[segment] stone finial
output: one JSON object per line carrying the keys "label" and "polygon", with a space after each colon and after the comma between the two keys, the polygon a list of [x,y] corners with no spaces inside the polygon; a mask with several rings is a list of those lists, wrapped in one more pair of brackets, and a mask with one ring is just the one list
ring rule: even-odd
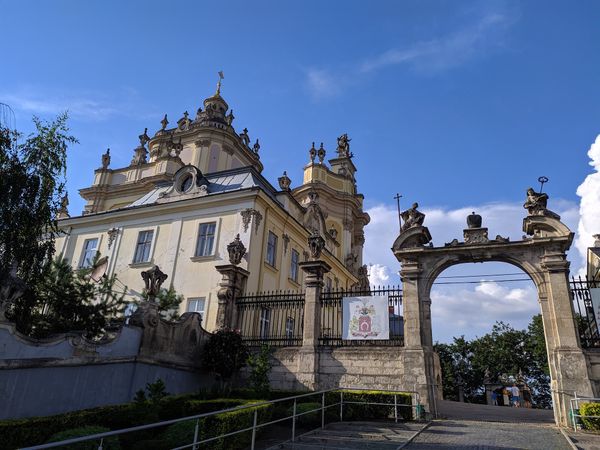
{"label": "stone finial", "polygon": [[323,250],[325,246],[325,240],[317,232],[313,232],[308,238],[308,244],[311,257],[316,260],[320,257]]}
{"label": "stone finial", "polygon": [[290,190],[291,180],[287,175],[286,171],[284,171],[282,176],[278,178],[278,180],[279,186],[282,191],[288,191]]}
{"label": "stone finial", "polygon": [[404,221],[400,231],[402,233],[410,228],[423,225],[425,214],[422,213],[417,209],[419,205],[415,202],[412,207],[405,211],[401,213],[401,216]]}
{"label": "stone finial", "polygon": [[156,264],[153,268],[147,271],[142,271],[141,274],[142,279],[144,280],[146,292],[149,302],[154,302],[156,296],[160,290],[161,286],[168,277],[165,273],[164,274]]}
{"label": "stone finial", "polygon": [[102,169],[107,169],[110,164],[111,159],[110,154],[110,148],[108,148],[106,152],[102,156],[102,160],[101,158],[102,164]]}
{"label": "stone finial", "polygon": [[229,256],[229,260],[231,264],[235,265],[239,265],[243,257],[246,253],[246,249],[243,243],[240,239],[240,235],[238,233],[235,238],[232,242],[227,245],[227,249]]}
{"label": "stone finial", "polygon": [[161,131],[164,131],[169,123],[169,122],[167,118],[167,114],[165,114],[163,119],[161,121]]}
{"label": "stone finial", "polygon": [[258,155],[260,148],[259,140],[257,137],[255,144],[253,146],[253,151],[255,155]]}
{"label": "stone finial", "polygon": [[600,234],[595,234],[594,236],[593,234],[594,242],[594,247],[600,247]]}
{"label": "stone finial", "polygon": [[146,143],[149,142],[150,139],[148,135],[147,134],[148,128],[145,128],[143,133],[140,135],[139,136],[140,147],[143,148],[145,148]]}
{"label": "stone finial", "polygon": [[325,158],[326,152],[324,148],[323,144],[321,141],[320,147],[317,153],[317,155],[319,159],[319,163],[322,164],[323,164]]}
{"label": "stone finial", "polygon": [[244,128],[242,132],[239,136],[243,144],[248,147],[250,142],[250,139],[248,133],[248,129],[246,128]]}
{"label": "stone finial", "polygon": [[233,121],[235,117],[233,113],[233,110],[230,110],[229,114],[227,115],[225,120],[226,120],[227,125],[231,126]]}
{"label": "stone finial", "polygon": [[315,148],[315,144],[313,141],[312,146],[309,150],[309,155],[311,164],[314,163],[315,157],[317,156],[317,152]]}
{"label": "stone finial", "polygon": [[467,215],[467,227],[470,229],[477,228],[481,228],[482,224],[482,219],[481,215],[477,214],[474,213],[476,212],[472,212],[468,217]]}

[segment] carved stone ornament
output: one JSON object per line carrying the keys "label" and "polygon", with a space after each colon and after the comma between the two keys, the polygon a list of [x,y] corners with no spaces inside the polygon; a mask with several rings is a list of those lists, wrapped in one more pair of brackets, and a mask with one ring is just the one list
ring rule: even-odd
{"label": "carved stone ornament", "polygon": [[287,254],[288,247],[290,240],[290,238],[288,234],[284,233],[282,236],[282,240],[284,245],[284,254]]}
{"label": "carved stone ornament", "polygon": [[319,163],[322,164],[323,164],[326,154],[326,152],[323,146],[323,143],[321,142],[319,150],[317,151],[317,155],[319,159]]}
{"label": "carved stone ornament", "polygon": [[241,211],[243,231],[247,233],[250,223],[254,218],[253,222],[255,225],[255,230],[256,234],[262,220],[262,214],[258,211],[252,208],[248,208]]}
{"label": "carved stone ornament", "polygon": [[115,240],[118,235],[119,231],[119,229],[115,227],[113,227],[107,231],[108,239],[108,249],[110,250]]}
{"label": "carved stone ornament", "polygon": [[110,149],[107,149],[106,154],[105,152],[102,156],[102,169],[106,169],[109,167],[111,159],[110,154]]}
{"label": "carved stone ornament", "polygon": [[142,271],[141,276],[145,283],[145,287],[149,302],[154,302],[155,298],[159,291],[162,285],[168,276],[160,270],[160,269],[156,264],[153,268],[147,271]]}
{"label": "carved stone ornament", "polygon": [[260,148],[259,140],[257,137],[255,144],[253,146],[253,150],[254,154],[258,156],[258,155]]}
{"label": "carved stone ornament", "polygon": [[284,171],[282,176],[278,178],[278,180],[279,186],[282,191],[288,191],[290,190],[291,180],[287,175],[286,171]]}
{"label": "carved stone ornament", "polygon": [[547,209],[547,203],[549,196],[545,193],[536,193],[532,187],[527,190],[527,197],[526,201],[523,206],[528,211],[529,215],[533,215],[548,216],[560,220],[560,216],[557,214]]}
{"label": "carved stone ornament", "polygon": [[248,129],[246,128],[244,128],[242,132],[239,136],[243,144],[247,147],[249,146],[250,140],[248,133]]}
{"label": "carved stone ornament", "polygon": [[464,240],[465,244],[484,244],[489,242],[488,235],[488,228],[470,228],[464,230]]}
{"label": "carved stone ornament", "polygon": [[310,254],[313,259],[317,259],[320,257],[323,250],[325,246],[325,240],[318,234],[312,233],[308,238],[308,243]]}
{"label": "carved stone ornament", "polygon": [[317,151],[315,148],[315,144],[313,141],[312,146],[309,151],[309,155],[311,164],[314,163],[315,158],[317,155]]}
{"label": "carved stone ornament", "polygon": [[161,130],[159,131],[164,131],[169,123],[168,119],[167,118],[167,114],[165,114],[163,119],[161,121]]}
{"label": "carved stone ornament", "polygon": [[131,161],[131,165],[134,166],[144,164],[147,162],[147,158],[148,152],[143,146],[139,146],[141,147],[137,147],[134,151],[134,155]]}
{"label": "carved stone ornament", "polygon": [[65,218],[69,218],[70,216],[68,210],[69,201],[68,197],[68,193],[64,193],[66,194],[61,198],[61,204],[59,209],[57,213],[57,218],[60,219]]}
{"label": "carved stone ornament", "polygon": [[347,134],[344,134],[339,137],[338,136],[337,142],[338,144],[337,149],[338,157],[350,157],[351,155],[349,149],[349,143],[351,140],[348,136]]}
{"label": "carved stone ornament", "polygon": [[242,259],[246,253],[246,249],[243,243],[240,239],[240,235],[238,233],[235,239],[227,245],[227,249],[229,256],[229,260],[231,264],[235,265],[239,265]]}
{"label": "carved stone ornament", "polygon": [[482,223],[482,219],[481,215],[477,214],[474,213],[476,212],[472,212],[468,217],[467,215],[467,227],[471,229],[474,228],[481,228]]}
{"label": "carved stone ornament", "polygon": [[407,230],[412,227],[422,226],[426,215],[417,210],[419,204],[415,202],[412,207],[405,211],[400,214],[404,222],[402,226],[400,231],[401,233]]}

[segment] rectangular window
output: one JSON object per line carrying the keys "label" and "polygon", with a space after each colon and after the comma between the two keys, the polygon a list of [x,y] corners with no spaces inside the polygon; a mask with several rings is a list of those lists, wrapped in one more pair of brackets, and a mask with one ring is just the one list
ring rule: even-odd
{"label": "rectangular window", "polygon": [[216,222],[212,222],[210,223],[206,223],[200,224],[197,244],[195,256],[209,256],[213,254],[215,237]]}
{"label": "rectangular window", "polygon": [[187,312],[195,312],[200,313],[203,318],[205,311],[205,297],[201,297],[197,298],[192,298],[188,299],[187,304]]}
{"label": "rectangular window", "polygon": [[273,267],[275,267],[276,263],[277,241],[277,236],[273,232],[269,231],[268,238],[267,248],[266,261],[269,264]]}
{"label": "rectangular window", "polygon": [[260,330],[260,338],[267,338],[269,335],[271,310],[269,308],[263,307],[260,312],[259,324]]}
{"label": "rectangular window", "polygon": [[91,239],[86,239],[84,243],[83,250],[82,258],[80,264],[80,268],[89,268],[92,264],[97,252],[98,248],[98,238]]}
{"label": "rectangular window", "polygon": [[294,318],[290,317],[287,317],[285,325],[285,334],[288,339],[292,339],[294,336],[294,332],[295,322]]}
{"label": "rectangular window", "polygon": [[298,282],[298,272],[299,256],[299,252],[292,248],[291,255],[290,277],[294,282]]}
{"label": "rectangular window", "polygon": [[140,231],[139,233],[134,256],[133,263],[139,263],[148,262],[150,259],[150,252],[153,238],[154,230],[147,230],[145,231]]}

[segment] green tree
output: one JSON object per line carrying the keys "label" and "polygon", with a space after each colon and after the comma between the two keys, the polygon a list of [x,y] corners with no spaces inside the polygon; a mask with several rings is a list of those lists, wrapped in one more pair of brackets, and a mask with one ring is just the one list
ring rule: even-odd
{"label": "green tree", "polygon": [[520,374],[532,389],[534,401],[540,406],[548,406],[550,402],[548,363],[541,314],[532,318],[527,330],[516,330],[509,325],[502,322],[497,322],[490,333],[467,342],[463,337],[455,338],[451,344],[436,343],[435,348],[440,358],[443,378],[443,390],[445,398],[454,400],[458,398],[458,383],[462,380],[466,402],[485,402],[483,381],[486,370],[489,370],[491,378],[495,379],[504,374],[516,376]]}
{"label": "green tree", "polygon": [[0,281],[6,278],[10,272],[16,273],[19,278],[28,284],[36,281],[47,267],[46,263],[53,259],[55,238],[58,231],[56,218],[65,189],[66,155],[68,146],[78,141],[70,134],[67,125],[67,115],[63,114],[54,121],[49,123],[33,118],[37,132],[29,136],[20,144],[16,143],[22,136],[16,131],[0,128]]}
{"label": "green tree", "polygon": [[[167,320],[176,320],[179,316],[179,306],[183,300],[183,295],[177,293],[173,286],[171,286],[167,289],[161,288],[157,294],[155,299],[158,304],[158,309],[160,316]],[[142,298],[147,301],[148,296],[145,290],[142,293]]]}
{"label": "green tree", "polygon": [[[74,270],[66,259],[58,258],[48,263],[44,269],[43,274],[35,283],[32,290],[18,300],[9,312],[9,318],[14,321],[18,330],[23,333],[38,338],[71,331],[79,331],[89,338],[97,338],[103,334],[111,322],[121,319],[125,307],[124,294],[114,291],[115,276],[103,277],[98,283],[90,278],[91,269]],[[100,255],[96,255],[96,261]]]}
{"label": "green tree", "polygon": [[203,350],[202,357],[202,363],[203,367],[211,372],[215,373],[221,382],[222,387],[227,384],[234,374],[247,364],[248,356],[248,351],[239,333],[235,331],[227,329],[220,329],[211,335]]}
{"label": "green tree", "polygon": [[252,387],[257,393],[262,394],[268,393],[270,389],[270,383],[268,375],[272,367],[271,356],[272,350],[268,345],[263,344],[258,352],[254,354],[250,354],[248,358],[247,363],[250,369],[250,383]]}

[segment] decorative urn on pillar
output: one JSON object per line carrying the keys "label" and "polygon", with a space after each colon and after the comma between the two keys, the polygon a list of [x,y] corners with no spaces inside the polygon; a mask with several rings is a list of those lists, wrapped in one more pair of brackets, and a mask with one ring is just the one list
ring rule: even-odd
{"label": "decorative urn on pillar", "polygon": [[227,249],[229,256],[229,260],[231,264],[235,265],[239,265],[243,257],[246,253],[246,249],[243,243],[240,239],[240,235],[238,233],[235,239],[227,245]]}
{"label": "decorative urn on pillar", "polygon": [[325,246],[325,240],[317,232],[313,232],[308,239],[308,243],[310,252],[313,259],[318,259],[321,255],[322,251]]}

